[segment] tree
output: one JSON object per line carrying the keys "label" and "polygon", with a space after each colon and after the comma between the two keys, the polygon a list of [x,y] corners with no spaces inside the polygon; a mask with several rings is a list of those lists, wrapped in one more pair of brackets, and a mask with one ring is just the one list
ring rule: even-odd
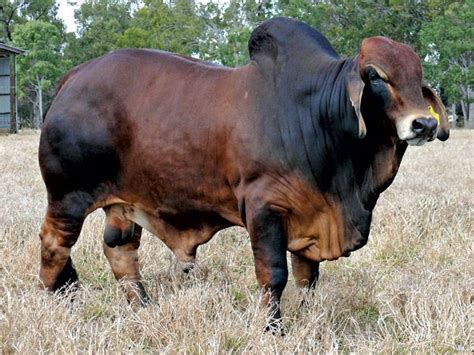
{"label": "tree", "polygon": [[13,25],[23,23],[27,21],[36,21],[40,20],[53,23],[61,29],[63,25],[61,21],[57,19],[57,9],[58,7],[55,0],[0,0],[0,22],[2,26],[1,40],[4,42],[12,42],[12,37]]}
{"label": "tree", "polygon": [[232,0],[228,5],[222,6],[217,3],[210,2],[200,8],[200,16],[205,19],[206,25],[206,29],[203,36],[200,41],[200,56],[204,59],[218,62],[230,66],[236,66],[245,64],[249,60],[248,53],[248,40],[252,31],[258,24],[271,17],[277,14],[278,10],[276,2],[271,0]]}
{"label": "tree", "polygon": [[426,19],[428,11],[425,2],[413,1],[386,1],[364,0],[359,1],[339,0],[314,1],[306,0],[281,0],[280,4],[283,15],[298,18],[316,28],[326,36],[339,54],[345,56],[352,56],[356,53],[363,39],[372,36],[382,35],[408,44],[417,49],[418,45],[418,34],[422,24]]}
{"label": "tree", "polygon": [[263,21],[273,16],[287,16],[304,21],[323,33],[341,56],[353,56],[357,51],[363,39],[370,36],[383,35],[410,45],[419,53],[424,61],[425,76],[431,84],[443,90],[451,103],[461,103],[465,119],[469,119],[469,107],[473,94],[473,0],[383,0],[231,0],[224,2],[213,0],[204,3],[193,0],[85,0],[75,14],[79,32],[65,34],[63,23],[57,19],[57,5],[55,0],[0,0],[0,36],[6,41],[14,39],[16,45],[28,50],[27,56],[18,58],[20,106],[24,107],[26,101],[36,126],[41,122],[42,112],[52,97],[54,83],[72,65],[76,65],[121,47],[133,47],[156,48],[233,66],[244,65],[248,60],[247,43],[252,30]]}
{"label": "tree", "polygon": [[468,124],[470,120],[470,105],[473,101],[474,75],[474,1],[469,0],[465,2],[456,2],[447,7],[441,16],[434,18],[432,22],[424,24],[420,34],[424,56],[425,75],[430,83],[442,88],[450,103],[460,102],[465,123]]}
{"label": "tree", "polygon": [[67,45],[65,49],[65,55],[69,59],[76,65],[104,54],[114,49],[118,48],[117,40],[125,31],[130,25],[132,9],[135,0],[86,0],[79,9],[75,11],[75,19],[78,26],[78,37],[73,33],[68,34],[67,39]]}
{"label": "tree", "polygon": [[118,45],[121,47],[144,47],[160,49],[186,55],[196,55],[199,51],[199,40],[202,36],[204,31],[204,21],[197,15],[197,7],[194,0],[173,0],[169,1],[157,0],[144,0],[144,6],[137,10],[131,22],[131,26],[118,39]]}
{"label": "tree", "polygon": [[18,12],[21,5],[22,7],[22,0],[17,0],[12,2],[7,0],[0,0],[0,21],[2,25],[2,34],[1,38],[3,42],[10,41],[12,40],[12,26],[18,16]]}
{"label": "tree", "polygon": [[17,25],[13,34],[14,44],[19,47],[27,49],[25,55],[18,57],[18,91],[20,100],[26,100],[32,104],[32,127],[38,128],[42,125],[45,103],[45,96],[50,98],[56,82],[65,71],[70,64],[63,60],[61,51],[64,37],[60,30],[53,24],[41,21],[32,21],[21,25]]}

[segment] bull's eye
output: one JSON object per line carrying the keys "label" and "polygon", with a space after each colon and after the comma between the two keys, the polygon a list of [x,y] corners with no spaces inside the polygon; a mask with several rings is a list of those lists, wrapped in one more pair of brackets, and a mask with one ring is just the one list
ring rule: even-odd
{"label": "bull's eye", "polygon": [[382,80],[382,79],[375,69],[371,68],[370,67],[367,71],[367,76],[370,81],[373,81]]}
{"label": "bull's eye", "polygon": [[388,79],[384,76],[381,76],[378,71],[374,68],[373,67],[369,67],[368,69],[367,67],[366,75],[370,82],[378,84],[379,83],[389,83]]}
{"label": "bull's eye", "polygon": [[384,77],[381,76],[375,68],[369,67],[366,72],[366,77],[368,80],[368,89],[374,101],[373,101],[379,108],[383,109],[387,108],[390,103],[390,96],[387,83]]}

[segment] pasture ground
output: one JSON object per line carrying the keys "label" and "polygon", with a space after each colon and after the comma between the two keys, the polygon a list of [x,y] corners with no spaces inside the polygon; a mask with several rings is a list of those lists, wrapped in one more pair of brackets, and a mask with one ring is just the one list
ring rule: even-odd
{"label": "pasture ground", "polygon": [[150,306],[136,310],[129,306],[111,273],[101,247],[104,215],[100,210],[88,217],[80,238],[73,251],[73,257],[82,285],[75,298],[54,296],[38,289],[39,245],[38,233],[46,205],[46,195],[37,164],[38,132],[0,136],[0,353],[157,352],[215,353],[228,352],[263,353],[366,352],[456,352],[473,353],[474,306],[473,220],[474,162],[473,153],[474,131],[454,131],[450,140],[409,148],[395,182],[382,196],[377,205],[368,244],[350,257],[322,264],[319,284],[315,292],[302,292],[296,288],[291,278],[285,291],[282,305],[286,337],[276,337],[263,333],[266,312],[258,306],[259,295],[248,237],[243,229],[233,228],[221,232],[198,251],[199,267],[192,275],[186,276],[179,270],[171,254],[158,238],[145,232],[140,251],[143,278],[153,302]]}

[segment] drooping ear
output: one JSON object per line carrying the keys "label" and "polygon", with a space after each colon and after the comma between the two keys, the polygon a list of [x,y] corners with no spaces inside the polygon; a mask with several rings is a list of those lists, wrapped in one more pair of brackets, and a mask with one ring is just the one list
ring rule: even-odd
{"label": "drooping ear", "polygon": [[439,126],[437,136],[438,140],[444,141],[449,138],[449,123],[446,111],[444,106],[441,100],[437,95],[434,90],[425,83],[422,83],[422,91],[424,98],[431,113],[438,121]]}
{"label": "drooping ear", "polygon": [[361,139],[366,136],[367,130],[365,122],[361,112],[361,108],[363,91],[365,84],[358,72],[354,70],[348,75],[347,88],[351,102],[355,112],[358,119],[358,137]]}

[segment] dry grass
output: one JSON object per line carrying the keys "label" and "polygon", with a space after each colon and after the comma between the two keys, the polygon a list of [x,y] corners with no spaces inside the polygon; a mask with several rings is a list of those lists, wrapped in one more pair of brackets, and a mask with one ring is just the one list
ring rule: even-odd
{"label": "dry grass", "polygon": [[148,307],[137,310],[130,308],[112,276],[101,248],[103,213],[98,211],[89,217],[73,255],[82,285],[74,301],[38,290],[39,244],[38,233],[46,203],[45,190],[38,170],[36,154],[39,134],[32,132],[16,136],[0,137],[0,347],[1,353],[62,352],[178,352],[201,353],[242,352],[256,353],[359,352],[473,352],[473,305],[474,267],[472,231],[473,189],[473,131],[455,131],[446,143],[432,143],[420,148],[409,148],[396,181],[378,203],[368,245],[350,257],[322,264],[322,275],[316,292],[299,292],[291,279],[284,294],[283,307],[287,335],[282,338],[263,333],[264,311],[258,307],[259,293],[256,283],[248,238],[242,229],[227,229],[198,251],[199,269],[191,276],[185,276],[178,270],[171,254],[157,238],[145,233],[141,250],[143,277],[154,303]]}

